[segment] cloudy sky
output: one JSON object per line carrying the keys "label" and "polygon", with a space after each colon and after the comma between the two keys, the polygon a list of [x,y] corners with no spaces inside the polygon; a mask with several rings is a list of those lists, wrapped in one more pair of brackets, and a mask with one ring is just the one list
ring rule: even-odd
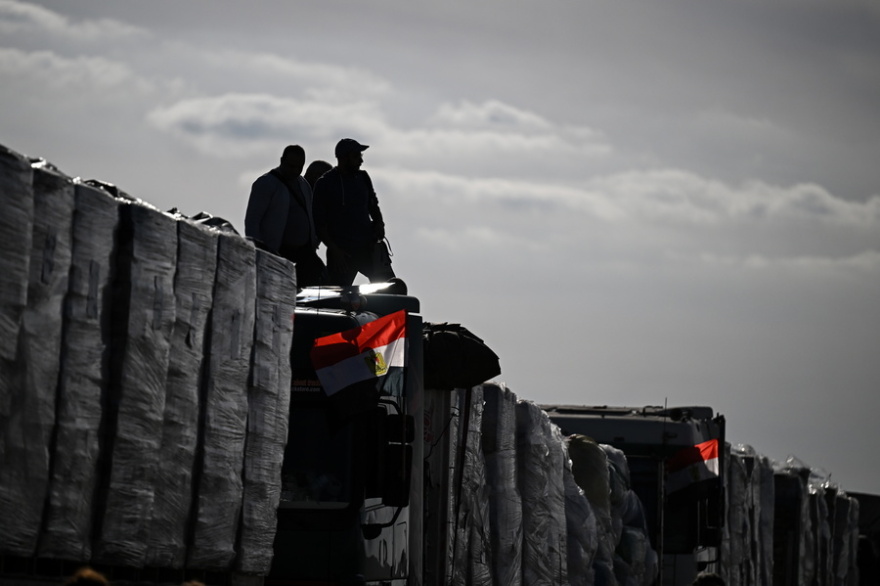
{"label": "cloudy sky", "polygon": [[460,322],[484,339],[501,357],[504,381],[521,397],[542,403],[712,406],[728,418],[728,441],[748,444],[776,461],[795,456],[850,491],[880,492],[880,424],[880,10],[869,0],[694,0],[370,1],[152,1],[148,2],[0,0],[0,143],[28,155],[45,157],[71,176],[102,179],[163,209],[213,213],[241,228],[251,181],[275,164],[285,144],[300,143],[310,159],[332,160],[333,144],[346,135],[372,146],[364,154],[385,214],[397,272],[419,298],[426,320]]}

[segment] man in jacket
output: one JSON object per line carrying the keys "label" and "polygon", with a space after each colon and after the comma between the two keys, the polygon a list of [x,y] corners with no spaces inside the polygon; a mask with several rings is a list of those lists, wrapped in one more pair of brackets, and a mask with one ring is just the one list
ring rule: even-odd
{"label": "man in jacket", "polygon": [[314,202],[314,219],[319,238],[327,247],[327,265],[330,283],[346,287],[351,285],[359,271],[371,281],[389,280],[395,277],[389,262],[377,261],[377,247],[385,236],[385,226],[375,191],[368,173],[360,168],[363,163],[363,151],[369,147],[349,138],[344,138],[337,143],[335,150],[338,165],[327,172],[315,183]]}
{"label": "man in jacket", "polygon": [[295,262],[298,289],[322,284],[325,267],[316,252],[318,241],[312,213],[312,192],[308,183],[301,175],[305,162],[305,150],[298,145],[290,145],[283,150],[279,166],[259,177],[252,185],[245,218],[245,234],[259,247]]}

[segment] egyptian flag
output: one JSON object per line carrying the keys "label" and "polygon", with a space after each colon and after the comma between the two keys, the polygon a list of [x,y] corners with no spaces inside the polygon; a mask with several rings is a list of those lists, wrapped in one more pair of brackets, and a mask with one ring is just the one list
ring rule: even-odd
{"label": "egyptian flag", "polygon": [[406,361],[406,329],[407,315],[405,309],[380,318],[356,328],[328,336],[315,339],[310,355],[317,376],[321,383],[326,395],[331,397],[343,390],[354,385],[364,386],[358,383],[380,382],[384,388],[389,378],[397,378],[396,374],[401,374]]}
{"label": "egyptian flag", "polygon": [[669,494],[695,485],[700,482],[719,478],[720,469],[719,450],[719,443],[716,438],[676,452],[666,463],[666,493]]}

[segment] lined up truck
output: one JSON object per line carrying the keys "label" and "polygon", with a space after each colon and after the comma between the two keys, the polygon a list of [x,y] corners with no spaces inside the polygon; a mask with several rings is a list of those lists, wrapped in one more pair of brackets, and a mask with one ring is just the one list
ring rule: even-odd
{"label": "lined up truck", "polygon": [[[725,506],[723,480],[725,432],[725,419],[706,406],[666,408],[656,407],[629,408],[625,407],[544,405],[552,421],[560,427],[564,435],[579,434],[591,437],[597,442],[614,445],[626,454],[631,482],[645,509],[651,543],[662,559],[662,584],[690,584],[699,570],[716,569],[720,560],[724,523]],[[675,469],[669,469],[677,462],[682,463]]]}
{"label": "lined up truck", "polygon": [[725,443],[725,418],[708,407],[602,407],[543,405],[553,422],[560,426],[564,434],[583,434],[618,447],[627,455],[633,487],[646,509],[651,543],[661,556],[660,585],[688,585],[700,571],[714,571],[730,585],[774,584],[783,586],[804,584],[825,585],[871,584],[878,553],[871,544],[870,523],[864,522],[860,531],[860,502],[871,502],[867,495],[850,495],[820,472],[792,457],[783,462],[772,462],[749,445]]}
{"label": "lined up truck", "polygon": [[[0,148],[0,498],[0,585],[56,584],[84,564],[100,570],[115,584],[180,584],[186,580],[249,586],[512,584],[609,585],[685,584],[701,568],[717,569],[732,584],[853,584],[857,502],[795,461],[775,466],[749,448],[724,442],[724,420],[705,407],[628,409],[538,406],[491,379],[499,373],[499,359],[480,339],[458,325],[424,323],[417,297],[387,293],[380,283],[349,290],[326,288],[298,292],[291,263],[256,248],[219,219],[161,211],[105,183],[68,177],[45,161]],[[372,374],[331,392],[313,352],[320,345],[365,351],[344,357]],[[404,362],[392,361],[378,346],[358,347],[364,332],[383,328],[389,319],[403,325]]]}

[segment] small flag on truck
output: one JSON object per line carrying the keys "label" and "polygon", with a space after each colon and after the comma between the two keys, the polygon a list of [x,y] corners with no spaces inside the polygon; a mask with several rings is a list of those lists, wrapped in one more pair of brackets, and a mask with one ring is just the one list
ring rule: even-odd
{"label": "small flag on truck", "polygon": [[356,383],[386,376],[390,373],[405,366],[406,342],[406,327],[407,315],[405,309],[380,318],[356,328],[321,338],[316,338],[310,354],[313,366],[326,394],[331,396],[345,388]]}
{"label": "small flag on truck", "polygon": [[720,466],[719,453],[719,443],[717,439],[712,439],[681,450],[666,461],[666,490],[667,494],[686,488],[698,482],[719,477]]}

